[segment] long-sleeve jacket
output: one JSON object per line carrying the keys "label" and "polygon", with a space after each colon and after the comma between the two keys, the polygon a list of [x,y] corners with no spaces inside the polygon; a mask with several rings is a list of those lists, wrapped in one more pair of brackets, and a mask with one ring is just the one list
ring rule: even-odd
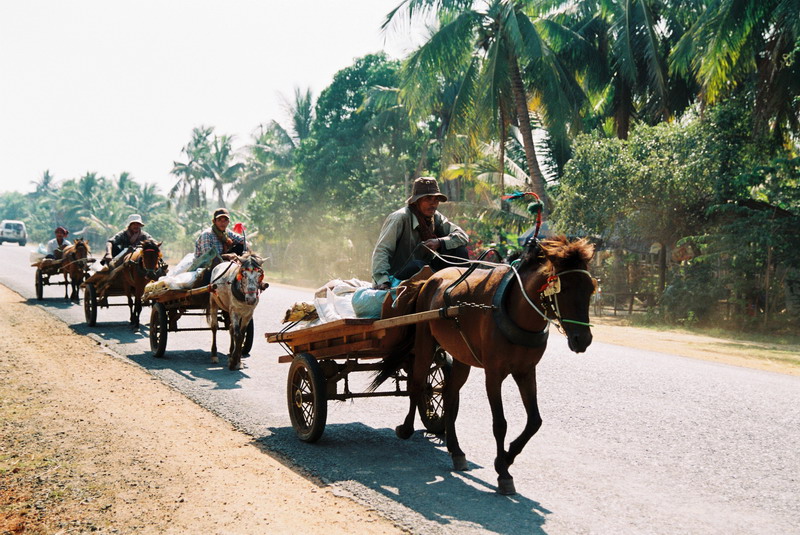
{"label": "long-sleeve jacket", "polygon": [[[387,217],[382,228],[372,256],[372,274],[375,284],[389,283],[389,276],[402,269],[411,258],[427,259],[431,257],[429,251],[423,247],[416,248],[422,241],[418,228],[420,222],[407,206],[394,212]],[[458,226],[447,219],[444,215],[437,211],[434,215],[434,232],[442,241],[445,250],[452,249],[465,245],[470,241],[467,234]]]}
{"label": "long-sleeve jacket", "polygon": [[138,234],[133,242],[131,241],[131,237],[126,228],[113,236],[107,241],[121,250],[130,246],[134,246],[143,241],[150,239],[154,239],[148,233],[142,230]]}

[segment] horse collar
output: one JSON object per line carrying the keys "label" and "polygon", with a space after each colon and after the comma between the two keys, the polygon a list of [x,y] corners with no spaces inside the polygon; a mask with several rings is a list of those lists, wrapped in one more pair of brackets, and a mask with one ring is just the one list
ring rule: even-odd
{"label": "horse collar", "polygon": [[545,346],[548,340],[549,332],[547,325],[542,331],[529,331],[521,328],[509,317],[507,310],[507,297],[511,282],[515,277],[513,269],[509,269],[501,281],[494,295],[492,303],[493,307],[493,318],[497,326],[500,331],[510,343],[526,347],[536,348]]}
{"label": "horse collar", "polygon": [[245,302],[245,296],[239,286],[238,281],[235,277],[231,284],[231,288],[232,294],[238,301]]}

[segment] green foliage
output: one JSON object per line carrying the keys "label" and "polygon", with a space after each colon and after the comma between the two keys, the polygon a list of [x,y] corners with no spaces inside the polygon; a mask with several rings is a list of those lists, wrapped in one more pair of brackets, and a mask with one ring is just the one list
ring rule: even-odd
{"label": "green foliage", "polygon": [[410,130],[407,119],[393,115],[387,115],[377,122],[378,111],[362,107],[371,89],[376,86],[396,86],[399,63],[387,60],[384,55],[369,55],[357,60],[353,66],[344,69],[336,74],[332,84],[321,93],[316,105],[316,116],[312,125],[310,137],[301,144],[299,158],[301,188],[312,201],[332,202],[339,208],[348,210],[366,189],[372,187],[383,190],[393,185],[404,184],[414,169],[417,140]]}
{"label": "green foliage", "polygon": [[718,271],[717,266],[713,262],[703,261],[696,261],[677,267],[674,272],[672,282],[666,289],[661,300],[665,319],[670,322],[680,323],[690,326],[698,322],[702,323],[714,319],[715,312],[719,312],[720,302],[728,297],[728,293],[725,287],[716,282]]}

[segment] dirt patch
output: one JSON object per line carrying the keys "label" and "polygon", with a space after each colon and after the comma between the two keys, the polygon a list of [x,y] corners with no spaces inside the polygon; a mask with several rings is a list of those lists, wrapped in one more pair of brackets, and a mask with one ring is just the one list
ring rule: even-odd
{"label": "dirt patch", "polygon": [[28,306],[21,297],[0,285],[0,419],[0,534],[109,533],[326,533],[402,533],[399,529],[371,510],[302,475],[256,447],[250,438],[174,391],[139,368],[109,354],[90,339],[74,334],[67,326],[40,308]]}
{"label": "dirt patch", "polygon": [[734,340],[710,336],[701,335],[679,330],[661,330],[628,326],[625,318],[603,317],[592,317],[594,325],[592,331],[597,341],[711,361],[732,365],[800,376],[800,347],[794,345],[761,343],[750,341]]}

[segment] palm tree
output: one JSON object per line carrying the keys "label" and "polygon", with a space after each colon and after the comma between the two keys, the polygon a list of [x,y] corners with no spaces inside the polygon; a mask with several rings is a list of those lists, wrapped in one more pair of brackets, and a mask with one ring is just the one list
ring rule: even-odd
{"label": "palm tree", "polygon": [[800,133],[800,29],[800,0],[707,0],[705,9],[698,16],[696,22],[682,39],[670,59],[672,68],[677,72],[694,74],[701,85],[703,102],[709,104],[716,102],[749,83],[755,87],[756,130],[766,130],[772,121],[776,137],[782,138],[785,129]]}
{"label": "palm tree", "polygon": [[209,179],[212,184],[212,188],[217,194],[218,202],[218,206],[225,207],[225,187],[235,183],[241,170],[245,165],[241,163],[232,163],[233,156],[232,149],[232,137],[225,135],[222,136],[214,136],[210,146],[211,150],[200,166],[203,171],[204,177]]}
{"label": "palm tree", "polygon": [[295,87],[294,92],[294,99],[292,102],[283,96],[285,110],[289,115],[292,127],[291,135],[296,146],[309,136],[314,116],[313,109],[313,95],[310,87],[303,91],[299,87]]}
{"label": "palm tree", "polygon": [[261,190],[274,179],[282,177],[291,181],[295,175],[294,161],[296,152],[303,141],[309,137],[314,116],[313,97],[310,89],[302,90],[295,88],[293,101],[284,98],[284,104],[292,125],[291,130],[287,130],[274,120],[265,125],[260,125],[253,134],[253,143],[244,148],[247,152],[246,161],[239,180],[233,187],[239,193],[233,205],[239,207],[245,206],[248,199],[257,191]]}
{"label": "palm tree", "polygon": [[533,189],[542,199],[546,199],[544,180],[534,146],[530,111],[532,94],[537,97],[539,114],[545,126],[554,127],[565,124],[573,117],[581,100],[580,90],[560,64],[525,11],[527,2],[519,0],[488,0],[477,5],[467,0],[406,0],[387,16],[386,28],[403,8],[409,17],[435,15],[440,27],[408,60],[408,76],[400,87],[412,110],[426,100],[423,93],[432,87],[424,83],[437,76],[450,80],[459,80],[451,127],[451,135],[467,129],[475,133],[475,124],[496,125],[502,132],[506,124],[513,124],[519,127],[524,144],[525,154]]}
{"label": "palm tree", "polygon": [[553,0],[537,4],[537,9],[549,13],[542,25],[545,35],[564,63],[577,74],[590,98],[594,116],[588,119],[596,124],[608,118],[613,120],[615,136],[626,140],[632,123],[636,119],[652,124],[671,119],[690,105],[694,98],[695,90],[690,79],[668,73],[666,58],[684,33],[691,17],[689,4],[659,0],[627,0],[623,2],[608,0],[587,0],[577,3],[566,0]]}
{"label": "palm tree", "polygon": [[45,170],[40,179],[31,181],[31,183],[35,188],[31,195],[35,199],[46,198],[52,196],[56,187],[56,180],[49,170]]}
{"label": "palm tree", "polygon": [[193,129],[191,141],[180,150],[187,158],[186,162],[174,161],[171,173],[178,178],[168,195],[172,199],[178,199],[178,204],[186,209],[194,209],[205,208],[206,200],[206,193],[203,186],[204,172],[202,165],[207,159],[211,151],[209,139],[213,132],[213,128],[201,126]]}
{"label": "palm tree", "polygon": [[249,199],[254,193],[263,189],[268,183],[277,178],[284,177],[291,179],[296,172],[293,165],[294,156],[297,146],[292,136],[277,121],[272,121],[266,125],[260,125],[253,135],[253,143],[244,148],[247,152],[246,161],[239,180],[233,187],[239,193],[233,205],[239,207],[244,207]]}

